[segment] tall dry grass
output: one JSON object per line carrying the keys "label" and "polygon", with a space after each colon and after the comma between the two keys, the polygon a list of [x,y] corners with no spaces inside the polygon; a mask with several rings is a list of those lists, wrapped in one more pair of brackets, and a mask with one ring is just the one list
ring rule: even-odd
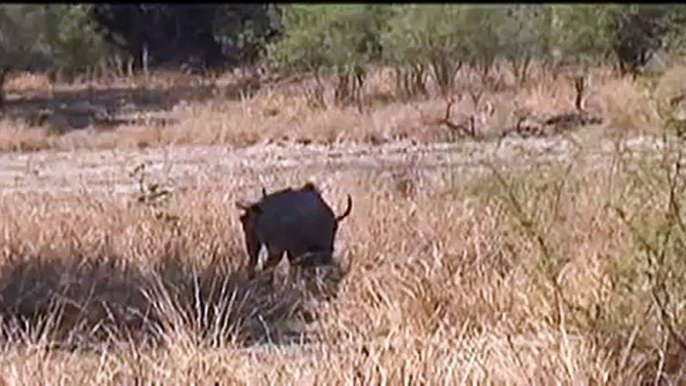
{"label": "tall dry grass", "polygon": [[[247,189],[249,174],[215,185],[177,191],[154,208],[137,202],[135,195],[97,193],[87,189],[71,193],[3,192],[0,201],[3,264],[0,268],[0,307],[3,335],[0,375],[6,384],[447,384],[478,383],[540,384],[629,384],[683,380],[683,351],[666,327],[678,327],[683,313],[683,265],[679,260],[680,242],[686,237],[672,219],[684,214],[669,205],[674,161],[664,165],[659,153],[645,153],[636,158],[619,153],[600,161],[581,155],[555,164],[533,164],[525,170],[494,168],[489,172],[431,178],[417,165],[400,180],[396,174],[363,172],[329,174],[303,169],[278,174],[274,185],[301,184],[304,177],[319,184],[337,212],[348,192],[354,197],[354,212],[341,226],[337,247],[339,258],[347,269],[336,299],[326,302],[280,277],[273,289],[261,278],[249,283],[242,272],[245,255],[233,200],[261,194]],[[670,293],[669,303],[657,306],[652,296],[663,287]],[[643,240],[664,252],[656,255],[644,248]],[[673,229],[671,242],[663,243],[666,228]],[[665,320],[659,310],[671,312]]]}
{"label": "tall dry grass", "polygon": [[[435,93],[426,98],[406,102],[396,88],[392,73],[385,68],[371,71],[365,91],[365,107],[362,112],[355,107],[334,107],[332,100],[333,84],[326,83],[326,106],[314,106],[307,96],[314,83],[310,78],[293,82],[265,83],[255,95],[236,100],[227,95],[232,86],[213,88],[213,97],[203,101],[182,101],[166,114],[177,122],[164,127],[146,124],[128,124],[105,130],[80,130],[65,134],[57,134],[48,127],[29,127],[21,122],[6,120],[0,122],[0,149],[26,151],[53,148],[66,150],[82,148],[128,148],[182,144],[222,144],[244,146],[261,142],[284,141],[330,143],[344,141],[376,143],[407,137],[422,142],[450,140],[450,129],[437,123],[443,117],[447,101]],[[458,101],[451,116],[458,121],[478,111],[488,104],[494,106],[494,114],[484,118],[482,131],[498,134],[514,124],[517,111],[527,111],[535,115],[555,114],[573,110],[575,94],[572,79],[568,76],[552,77],[544,72],[534,72],[525,85],[517,86],[510,72],[503,68],[495,70],[491,76],[496,86],[485,87],[478,76],[465,69],[459,77],[455,91]],[[645,84],[621,78],[606,70],[592,71],[586,106],[604,117],[609,128],[632,134],[654,133],[659,124],[653,93]],[[36,76],[25,76],[10,80],[7,88],[12,98],[35,96],[50,97],[56,89],[83,89],[84,98],[104,87],[117,87],[124,89],[174,90],[175,86],[182,85],[185,94],[196,80],[176,74],[160,73],[144,79],[124,79],[103,84],[71,85],[56,85],[35,80]],[[674,83],[674,77],[681,79],[682,69],[676,66],[665,73],[666,83]],[[214,78],[216,84],[236,84],[240,81],[230,74]],[[471,97],[482,91],[477,107]]]}
{"label": "tall dry grass", "polygon": [[[676,68],[649,82],[635,83],[600,72],[593,76],[587,105],[602,112],[618,152],[598,157],[593,143],[576,143],[577,157],[507,169],[508,161],[485,164],[478,174],[451,168],[429,171],[419,159],[402,172],[342,171],[331,173],[312,167],[272,173],[274,187],[316,181],[337,212],[349,192],[354,198],[353,213],[341,226],[336,248],[345,274],[340,282],[330,275],[323,288],[339,295],[328,301],[316,291],[288,282],[283,270],[272,287],[261,274],[253,282],[244,277],[245,253],[234,200],[259,196],[255,172],[231,173],[232,179],[219,181],[209,172],[215,160],[195,156],[197,184],[171,189],[165,200],[152,200],[158,192],[142,181],[140,193],[120,193],[103,187],[106,177],[79,182],[79,188],[44,192],[17,189],[0,192],[0,381],[7,384],[421,384],[505,383],[512,384],[596,384],[683,383],[686,345],[682,339],[686,267],[682,258],[686,239],[680,195],[685,183],[677,146],[631,154],[619,143],[626,134],[657,133],[663,124],[658,102],[683,91],[673,85],[681,72]],[[218,99],[175,106],[176,124],[163,128],[132,124],[112,131],[87,130],[60,135],[7,120],[0,124],[0,150],[71,150],[74,158],[85,148],[138,148],[180,144],[244,146],[264,141],[368,142],[408,138],[426,142],[446,139],[445,129],[435,124],[446,106],[441,98],[403,102],[396,100],[387,72],[373,74],[368,95],[387,95],[363,113],[353,108],[313,108],[303,95],[304,83],[262,89],[254,98],[236,101]],[[541,75],[521,90],[508,87],[481,96],[496,108],[485,127],[495,131],[512,123],[514,110],[561,111],[573,108],[574,90],[568,79],[553,80]],[[468,94],[456,103],[454,115],[469,114],[475,109]],[[27,87],[38,93],[44,85],[33,78]],[[91,162],[108,162],[96,155]]]}

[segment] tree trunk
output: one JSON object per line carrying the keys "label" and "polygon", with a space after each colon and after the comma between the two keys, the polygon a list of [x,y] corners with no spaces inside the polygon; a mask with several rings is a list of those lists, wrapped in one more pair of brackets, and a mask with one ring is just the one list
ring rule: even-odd
{"label": "tree trunk", "polygon": [[127,63],[127,71],[128,77],[133,77],[134,73],[134,60],[135,60],[133,56],[129,56]]}
{"label": "tree trunk", "polygon": [[6,79],[7,73],[10,71],[6,68],[0,68],[0,108],[3,108],[5,103],[5,96],[4,87]]}
{"label": "tree trunk", "polygon": [[408,73],[403,67],[398,65],[394,68],[395,74],[396,87],[396,92],[399,93],[401,98],[407,98],[407,91],[409,87],[409,78]]}
{"label": "tree trunk", "polygon": [[354,96],[355,100],[358,105],[360,112],[362,112],[364,105],[364,99],[365,94],[364,89],[366,78],[366,71],[364,67],[360,66],[356,66],[354,72]]}
{"label": "tree trunk", "polygon": [[148,44],[144,43],[142,50],[141,56],[142,65],[145,76],[148,76],[149,68],[149,55]]}
{"label": "tree trunk", "polygon": [[337,84],[335,89],[334,98],[336,105],[340,107],[346,106],[351,103],[354,99],[355,93],[355,69],[350,69],[347,68],[339,70]]}
{"label": "tree trunk", "polygon": [[423,97],[427,97],[429,94],[426,83],[426,69],[423,64],[419,63],[414,65],[412,72],[413,77],[412,80],[412,96],[415,96],[420,93]]}
{"label": "tree trunk", "polygon": [[520,76],[521,74],[521,84],[523,84],[527,81],[528,77],[528,73],[529,67],[531,63],[532,58],[531,57],[527,55],[523,60],[522,66],[520,70],[521,71]]}
{"label": "tree trunk", "polygon": [[322,108],[326,106],[325,101],[325,88],[322,81],[320,73],[320,69],[314,69],[314,75],[316,83],[315,89],[313,93],[312,99],[310,102],[311,105],[318,108]]}
{"label": "tree trunk", "polygon": [[575,103],[575,107],[578,111],[582,111],[584,106],[583,105],[583,96],[585,88],[585,77],[583,75],[575,77],[574,83],[576,94]]}

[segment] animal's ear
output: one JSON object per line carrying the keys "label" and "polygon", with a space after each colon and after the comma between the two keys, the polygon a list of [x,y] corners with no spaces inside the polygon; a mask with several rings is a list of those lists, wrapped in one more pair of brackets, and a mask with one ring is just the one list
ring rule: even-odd
{"label": "animal's ear", "polygon": [[317,189],[314,183],[310,182],[306,182],[302,189],[305,190],[313,191],[317,191]]}
{"label": "animal's ear", "polygon": [[246,211],[246,213],[260,214],[263,212],[261,206],[260,208],[259,204],[253,203],[252,204],[244,201],[236,201],[235,204],[237,208],[241,209]]}

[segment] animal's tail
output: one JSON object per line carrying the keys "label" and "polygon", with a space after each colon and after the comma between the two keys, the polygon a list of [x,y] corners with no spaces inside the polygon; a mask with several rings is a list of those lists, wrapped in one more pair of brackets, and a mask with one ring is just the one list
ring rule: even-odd
{"label": "animal's tail", "polygon": [[352,207],[352,199],[350,195],[348,193],[347,198],[347,208],[344,213],[337,217],[336,216],[336,221],[339,222],[345,218],[351,213]]}

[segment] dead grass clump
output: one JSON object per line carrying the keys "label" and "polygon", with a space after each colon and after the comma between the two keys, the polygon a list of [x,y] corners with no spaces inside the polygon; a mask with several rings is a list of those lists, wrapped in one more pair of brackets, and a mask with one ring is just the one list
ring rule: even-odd
{"label": "dead grass clump", "polygon": [[47,253],[43,256],[30,256],[9,252],[3,256],[4,263],[0,275],[0,292],[3,341],[45,342],[58,348],[73,349],[79,348],[83,349],[118,340],[131,340],[141,344],[160,339],[159,317],[152,312],[151,305],[141,290],[145,287],[143,280],[135,270],[115,269],[116,260],[109,256],[95,256],[91,258],[65,256],[58,253]]}
{"label": "dead grass clump", "polygon": [[161,262],[148,269],[130,264],[122,266],[122,260],[112,255],[77,256],[46,252],[48,257],[7,254],[0,276],[1,316],[4,342],[47,343],[55,348],[70,349],[104,349],[125,341],[142,347],[167,345],[169,337],[181,333],[190,341],[215,346],[261,342],[281,342],[288,339],[288,323],[304,310],[304,294],[284,286],[277,297],[266,284],[267,277],[259,277],[257,281],[248,284],[242,271],[228,272],[216,264],[196,269],[180,261],[181,257],[171,249]]}
{"label": "dead grass clump", "polygon": [[14,72],[10,72],[3,86],[4,91],[14,92],[21,91],[39,91],[48,92],[52,85],[52,83],[47,74],[23,72],[19,73]]}
{"label": "dead grass clump", "polygon": [[165,130],[165,137],[173,138],[176,143],[214,144],[231,143],[240,146],[250,145],[260,141],[278,141],[328,144],[342,142],[357,142],[376,143],[405,138],[415,138],[426,141],[432,140],[432,132],[421,125],[419,112],[414,108],[399,104],[389,104],[369,114],[362,114],[354,109],[311,109],[296,100],[279,97],[269,99],[243,102],[243,106],[238,106],[231,103],[215,105],[211,107],[195,106],[181,113],[181,124]]}
{"label": "dead grass clump", "polygon": [[660,120],[657,112],[655,103],[651,98],[648,91],[641,88],[627,79],[617,79],[608,83],[606,87],[598,90],[599,98],[604,101],[607,110],[606,115],[608,119],[608,127],[612,130],[616,130],[640,134],[654,134],[658,133],[660,126]]}
{"label": "dead grass clump", "polygon": [[31,152],[53,147],[54,145],[54,140],[50,135],[48,130],[44,128],[31,128],[24,124],[19,122],[7,120],[2,120],[0,123],[0,151]]}

